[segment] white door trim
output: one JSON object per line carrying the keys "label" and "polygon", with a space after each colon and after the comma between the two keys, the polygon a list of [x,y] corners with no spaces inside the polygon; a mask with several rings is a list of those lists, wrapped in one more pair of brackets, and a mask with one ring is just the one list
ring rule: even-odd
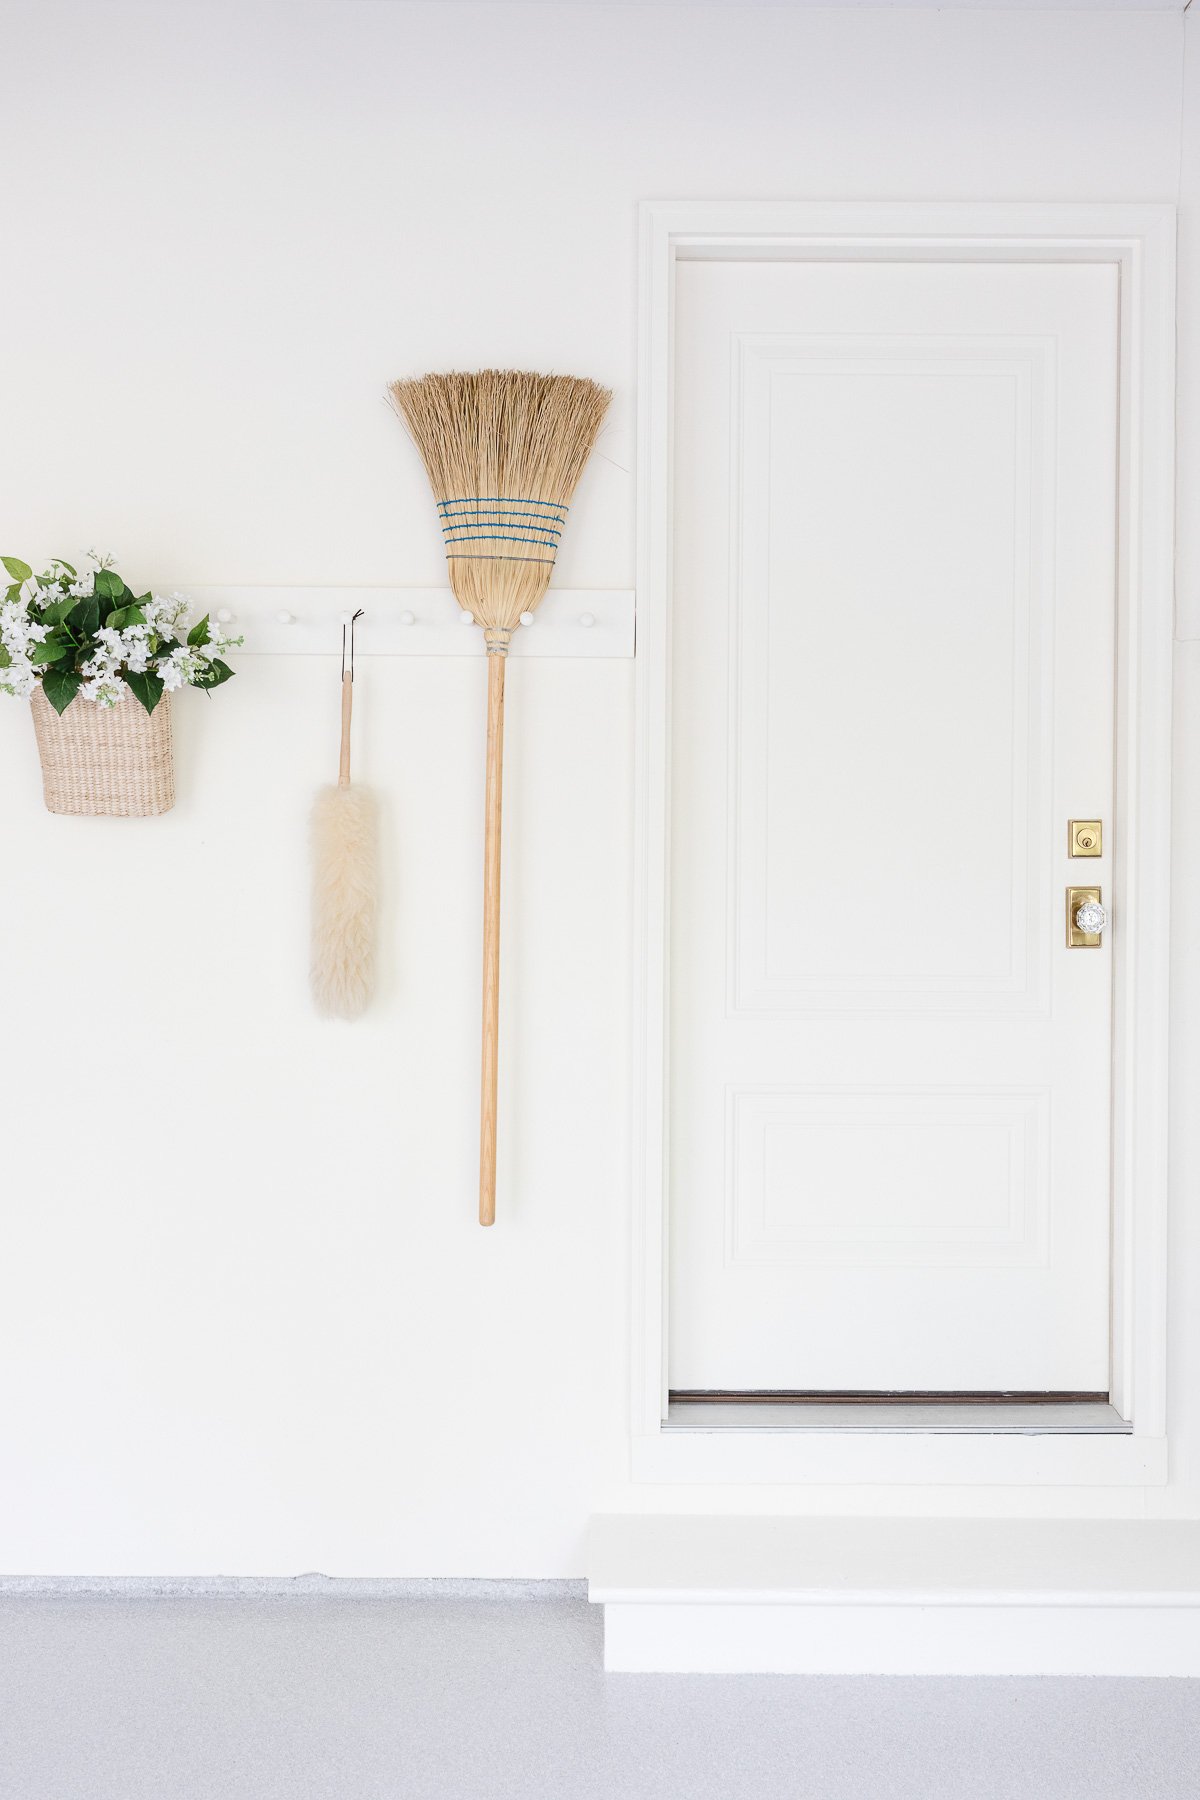
{"label": "white door trim", "polygon": [[1175,209],[1165,204],[646,202],[641,208],[638,481],[637,790],[635,857],[635,1039],[633,1060],[632,1429],[635,1480],[846,1480],[848,1447],[835,1436],[775,1438],[765,1457],[754,1433],[687,1435],[661,1430],[665,1406],[669,1147],[667,1139],[667,960],[673,291],[676,260],[734,258],[1108,262],[1119,271],[1121,331],[1114,914],[1113,1372],[1112,1397],[1134,1434],[1087,1442],[1040,1438],[1045,1475],[1034,1472],[1019,1442],[990,1437],[934,1440],[879,1434],[853,1461],[863,1481],[1083,1481],[1096,1485],[1165,1480],[1165,1363],[1167,1074],[1173,569]]}

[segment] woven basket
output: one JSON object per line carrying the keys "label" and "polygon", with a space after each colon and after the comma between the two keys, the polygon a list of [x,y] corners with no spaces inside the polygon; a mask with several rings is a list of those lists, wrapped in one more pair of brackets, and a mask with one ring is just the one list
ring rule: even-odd
{"label": "woven basket", "polygon": [[154,816],[172,809],[175,800],[171,696],[164,693],[151,715],[130,695],[110,709],[76,697],[60,717],[46,699],[39,684],[32,694],[32,714],[42,767],[45,804],[52,813],[94,816]]}

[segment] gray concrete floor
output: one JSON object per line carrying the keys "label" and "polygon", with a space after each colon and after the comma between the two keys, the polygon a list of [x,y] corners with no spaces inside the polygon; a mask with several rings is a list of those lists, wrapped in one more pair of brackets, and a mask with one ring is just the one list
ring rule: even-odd
{"label": "gray concrete floor", "polygon": [[75,1596],[0,1600],[0,1794],[7,1800],[656,1800],[1136,1800],[1193,1800],[1200,1791],[1200,1681],[993,1680],[603,1675],[599,1614],[574,1599],[98,1598]]}

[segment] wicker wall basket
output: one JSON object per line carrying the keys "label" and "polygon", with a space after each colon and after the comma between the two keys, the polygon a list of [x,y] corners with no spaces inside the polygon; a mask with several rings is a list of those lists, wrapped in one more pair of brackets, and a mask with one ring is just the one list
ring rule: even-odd
{"label": "wicker wall basket", "polygon": [[43,774],[45,805],[52,813],[93,816],[155,816],[169,811],[175,803],[171,695],[164,694],[151,715],[130,695],[110,709],[76,698],[59,717],[37,686],[32,695],[32,713]]}

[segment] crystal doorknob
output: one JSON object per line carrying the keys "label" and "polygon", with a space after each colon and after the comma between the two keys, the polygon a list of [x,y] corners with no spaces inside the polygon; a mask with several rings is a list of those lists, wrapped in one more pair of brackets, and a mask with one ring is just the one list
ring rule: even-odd
{"label": "crystal doorknob", "polygon": [[1100,902],[1093,900],[1086,900],[1075,909],[1074,920],[1079,930],[1090,935],[1099,935],[1108,923],[1108,911]]}
{"label": "crystal doorknob", "polygon": [[1066,942],[1068,948],[1095,948],[1101,946],[1101,935],[1108,921],[1108,913],[1102,903],[1103,896],[1100,886],[1069,886],[1066,890]]}

